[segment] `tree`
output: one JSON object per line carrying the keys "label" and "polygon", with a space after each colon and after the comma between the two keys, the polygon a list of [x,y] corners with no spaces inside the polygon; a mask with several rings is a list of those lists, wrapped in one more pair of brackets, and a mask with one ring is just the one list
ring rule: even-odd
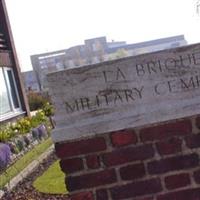
{"label": "tree", "polygon": [[127,57],[128,55],[128,51],[122,48],[121,48],[119,49],[115,52],[115,53],[111,55],[109,59],[111,60],[115,59],[124,58],[122,57]]}

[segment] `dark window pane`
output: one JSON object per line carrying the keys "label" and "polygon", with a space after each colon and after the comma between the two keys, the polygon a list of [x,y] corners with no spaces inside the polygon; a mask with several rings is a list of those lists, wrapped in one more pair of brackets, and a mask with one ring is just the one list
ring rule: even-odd
{"label": "dark window pane", "polygon": [[17,96],[16,90],[13,77],[12,73],[9,69],[7,72],[10,86],[11,94],[14,107],[15,108],[19,108],[20,106],[19,107],[19,102]]}
{"label": "dark window pane", "polygon": [[2,115],[7,113],[11,111],[11,108],[9,100],[8,91],[7,91],[5,79],[3,73],[2,68],[0,68],[0,115]]}

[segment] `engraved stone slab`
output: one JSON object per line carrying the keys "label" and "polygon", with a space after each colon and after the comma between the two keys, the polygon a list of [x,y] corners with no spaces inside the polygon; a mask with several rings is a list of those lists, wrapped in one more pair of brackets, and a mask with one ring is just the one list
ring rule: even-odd
{"label": "engraved stone slab", "polygon": [[101,133],[139,126],[174,119],[180,118],[200,113],[200,44],[196,44],[183,47],[130,57],[108,62],[61,71],[49,74],[48,79],[51,96],[56,109],[56,113],[55,117],[57,126],[52,136],[55,142]]}

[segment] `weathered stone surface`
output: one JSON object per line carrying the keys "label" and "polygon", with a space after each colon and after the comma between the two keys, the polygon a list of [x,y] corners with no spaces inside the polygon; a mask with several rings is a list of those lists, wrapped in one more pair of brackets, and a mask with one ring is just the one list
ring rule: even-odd
{"label": "weathered stone surface", "polygon": [[196,44],[179,48],[141,55],[103,63],[53,73],[48,75],[49,86],[51,95],[56,108],[56,117],[57,127],[53,135],[53,138],[55,142],[101,133],[139,126],[174,119],[180,118],[200,113],[200,44]]}

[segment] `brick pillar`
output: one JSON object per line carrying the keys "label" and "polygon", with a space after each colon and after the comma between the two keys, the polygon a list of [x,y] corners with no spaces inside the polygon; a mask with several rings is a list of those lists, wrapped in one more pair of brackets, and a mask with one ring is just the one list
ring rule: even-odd
{"label": "brick pillar", "polygon": [[195,117],[159,124],[141,128],[129,129],[94,136],[87,138],[82,138],[71,141],[64,141],[55,144],[56,154],[61,159],[60,164],[62,170],[66,175],[65,185],[69,191],[72,200],[119,200],[123,199],[146,200],[200,200],[200,169],[199,165],[200,145],[200,136],[198,128],[200,125],[200,117]]}

